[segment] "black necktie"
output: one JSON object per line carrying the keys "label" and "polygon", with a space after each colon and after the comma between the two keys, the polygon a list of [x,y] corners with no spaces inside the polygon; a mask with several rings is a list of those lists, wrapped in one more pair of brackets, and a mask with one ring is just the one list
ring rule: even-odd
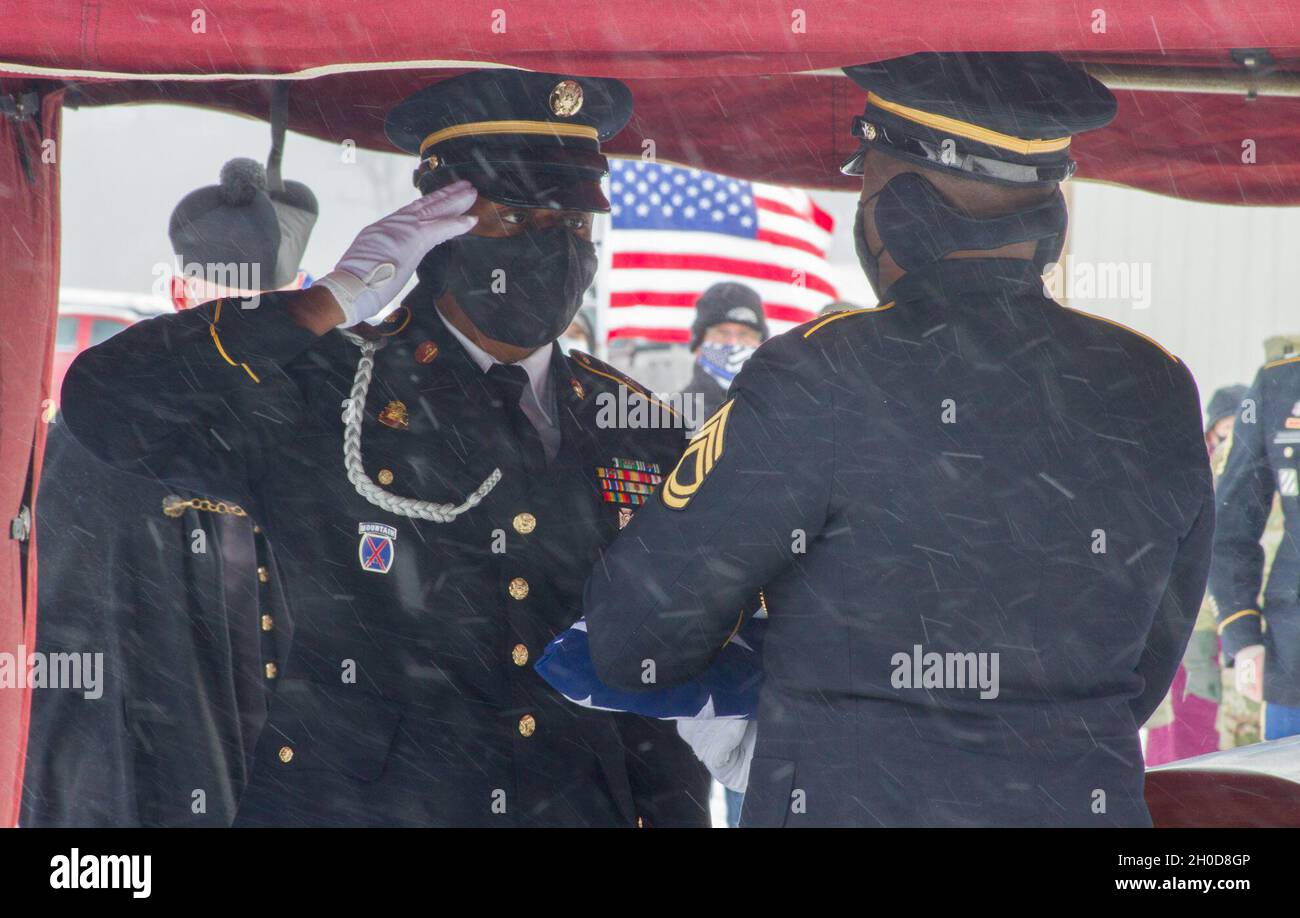
{"label": "black necktie", "polygon": [[524,412],[520,404],[524,390],[529,384],[528,373],[521,367],[514,364],[493,363],[485,375],[488,387],[507,415],[527,473],[531,475],[543,472],[546,466],[546,457],[541,437],[536,428]]}

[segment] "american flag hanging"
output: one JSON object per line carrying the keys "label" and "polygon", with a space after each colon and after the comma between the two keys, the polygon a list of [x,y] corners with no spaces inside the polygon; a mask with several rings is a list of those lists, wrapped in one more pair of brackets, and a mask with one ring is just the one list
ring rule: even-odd
{"label": "american flag hanging", "polygon": [[819,309],[837,296],[825,258],[834,220],[801,190],[740,180],[699,170],[636,160],[612,160],[610,177],[611,213],[608,338],[635,337],[674,342],[688,342],[696,298],[713,283],[728,279],[748,284],[760,294],[773,335],[813,318]]}

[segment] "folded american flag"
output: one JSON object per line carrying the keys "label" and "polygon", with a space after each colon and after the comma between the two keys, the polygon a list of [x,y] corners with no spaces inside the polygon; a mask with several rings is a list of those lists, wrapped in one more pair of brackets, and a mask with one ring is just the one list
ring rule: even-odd
{"label": "folded american flag", "polygon": [[541,677],[569,700],[581,706],[602,710],[627,712],[660,719],[717,718],[748,719],[756,716],[759,693],[763,679],[761,656],[762,642],[767,622],[765,617],[752,616],[746,619],[735,636],[724,646],[708,669],[695,679],[677,686],[640,692],[624,692],[607,687],[598,679],[590,656],[585,618],[578,621],[549,644],[535,667]]}

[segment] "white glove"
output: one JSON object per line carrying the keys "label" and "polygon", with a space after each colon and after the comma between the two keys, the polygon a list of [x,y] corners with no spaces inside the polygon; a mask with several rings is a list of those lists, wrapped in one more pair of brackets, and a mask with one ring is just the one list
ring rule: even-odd
{"label": "white glove", "polygon": [[421,198],[368,226],[359,233],[332,272],[314,282],[332,293],[346,317],[339,327],[351,326],[377,315],[401,291],[426,253],[434,247],[471,229],[477,221],[476,217],[463,215],[476,200],[477,191],[468,181],[460,180]]}
{"label": "white glove", "polygon": [[741,792],[746,790],[756,739],[756,720],[696,718],[676,720],[678,734],[687,742],[715,779],[731,790]]}
{"label": "white glove", "polygon": [[1237,691],[1248,699],[1257,702],[1262,702],[1263,671],[1265,662],[1265,647],[1257,644],[1242,648],[1234,656],[1235,683]]}

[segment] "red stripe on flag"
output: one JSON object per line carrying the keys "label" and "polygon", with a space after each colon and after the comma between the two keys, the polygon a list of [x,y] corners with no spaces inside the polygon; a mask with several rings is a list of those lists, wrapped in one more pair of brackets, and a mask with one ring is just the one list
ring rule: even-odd
{"label": "red stripe on flag", "polygon": [[834,221],[833,217],[814,202],[810,202],[813,210],[812,216],[813,222],[817,224],[820,228],[829,233],[833,232]]}
{"label": "red stripe on flag", "polygon": [[643,305],[693,308],[700,294],[695,292],[670,292],[659,293],[651,291],[624,292],[611,293],[609,299],[611,308],[636,306]]}
{"label": "red stripe on flag", "polygon": [[808,219],[807,215],[796,210],[783,202],[781,202],[771,199],[755,196],[754,201],[756,206],[760,209],[767,210],[779,214],[806,220]]}
{"label": "red stripe on flag", "polygon": [[768,230],[758,229],[756,235],[757,240],[773,244],[786,246],[804,251],[820,258],[825,256],[824,250],[813,244],[800,238],[779,233]]}
{"label": "red stripe on flag", "polygon": [[610,340],[621,338],[637,338],[676,343],[687,343],[690,339],[689,329],[643,328],[632,326],[622,326],[609,329],[608,337]]}
{"label": "red stripe on flag", "polygon": [[816,316],[815,312],[804,308],[779,304],[764,303],[764,310],[767,318],[801,324],[808,321]]}
{"label": "red stripe on flag", "polygon": [[[612,268],[617,269],[652,269],[705,271],[791,284],[794,271],[776,265],[745,260],[706,255],[688,255],[645,252],[615,252],[612,259]],[[804,272],[804,286],[834,299],[836,295],[835,288],[823,278],[808,272]]]}
{"label": "red stripe on flag", "polygon": [[770,199],[755,196],[755,204],[761,209],[768,210],[772,212],[805,220],[813,223],[823,230],[829,233],[833,228],[833,218],[810,199],[811,214],[802,213],[781,202]]}
{"label": "red stripe on flag", "polygon": [[[640,306],[693,309],[699,295],[695,293],[659,293],[648,291],[611,293],[609,305],[613,309]],[[764,302],[763,307],[767,318],[801,324],[815,317],[815,313],[805,308],[778,303]]]}

